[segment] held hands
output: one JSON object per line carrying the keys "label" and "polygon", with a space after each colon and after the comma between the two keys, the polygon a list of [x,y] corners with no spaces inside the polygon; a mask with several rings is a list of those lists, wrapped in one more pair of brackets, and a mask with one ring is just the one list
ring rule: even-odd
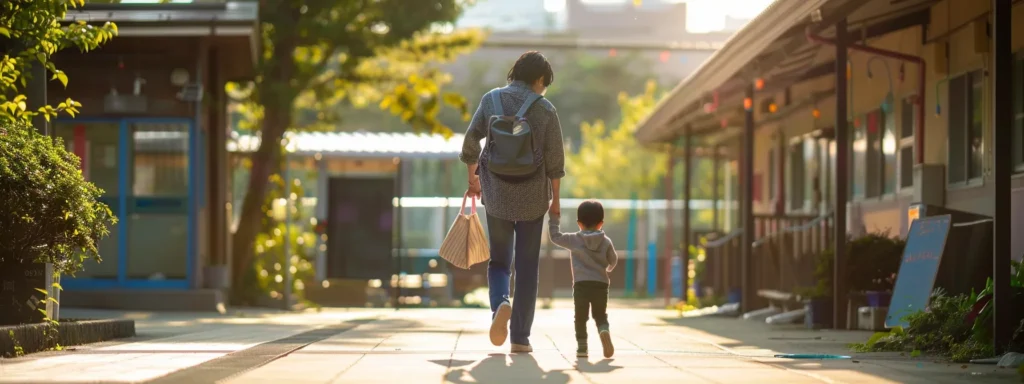
{"label": "held hands", "polygon": [[551,202],[549,210],[549,214],[553,216],[559,216],[560,214],[560,203],[558,199],[555,199]]}
{"label": "held hands", "polygon": [[481,196],[481,187],[479,177],[475,175],[471,175],[469,178],[469,184],[466,193],[467,196],[471,198],[475,198],[479,200]]}

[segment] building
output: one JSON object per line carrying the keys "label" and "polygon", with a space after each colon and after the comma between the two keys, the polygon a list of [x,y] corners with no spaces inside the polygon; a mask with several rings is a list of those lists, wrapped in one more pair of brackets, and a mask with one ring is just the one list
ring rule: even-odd
{"label": "building", "polygon": [[65,22],[117,22],[120,36],[87,55],[66,49],[55,56],[56,63],[71,79],[66,88],[50,81],[49,100],[75,99],[83,104],[80,115],[56,121],[52,129],[83,162],[84,176],[106,192],[101,200],[108,204],[120,222],[99,246],[103,263],[87,262],[83,271],[63,279],[62,305],[70,306],[154,309],[183,308],[210,310],[223,302],[219,289],[225,282],[228,250],[225,208],[227,165],[223,148],[227,138],[224,83],[249,78],[253,75],[258,48],[257,3],[210,2],[199,4],[90,4],[67,12]]}
{"label": "building", "polygon": [[[811,221],[825,227],[820,247],[835,243],[828,233],[834,225],[852,236],[875,230],[905,236],[912,221],[923,214],[922,205],[965,212],[979,218],[978,223],[990,223],[994,216],[996,232],[1008,225],[1017,234],[1024,228],[1024,140],[1024,87],[1020,79],[1024,78],[1024,7],[1012,6],[1012,42],[991,40],[1005,24],[992,25],[991,1],[959,0],[857,1],[835,0],[778,0],[750,23],[664,99],[638,130],[637,139],[650,145],[673,145],[681,137],[692,137],[700,145],[725,147],[731,155],[726,169],[735,191],[750,191],[750,195],[731,193],[726,198],[751,208],[734,216],[726,231],[755,242],[792,229],[796,233],[816,226],[800,227]],[[1024,255],[1024,242],[1019,235],[1010,240],[997,236],[995,246],[1001,253],[964,256],[978,263],[992,257],[997,264]],[[742,280],[744,303],[756,301],[754,290],[778,280],[761,280],[752,272]],[[1013,97],[994,99],[995,85],[1012,73]],[[994,109],[1012,108],[1015,119],[998,133]],[[992,56],[1015,51],[1012,71],[994,67]],[[848,168],[837,164],[837,143],[849,143]],[[1012,155],[992,152],[994,145],[1012,136]],[[838,24],[848,32],[847,50],[836,50]],[[995,178],[1012,163],[1014,177],[1001,180]],[[837,126],[847,125],[848,138],[837,137]],[[755,250],[745,249],[741,256],[748,259]],[[837,181],[850,187],[838,192]]]}

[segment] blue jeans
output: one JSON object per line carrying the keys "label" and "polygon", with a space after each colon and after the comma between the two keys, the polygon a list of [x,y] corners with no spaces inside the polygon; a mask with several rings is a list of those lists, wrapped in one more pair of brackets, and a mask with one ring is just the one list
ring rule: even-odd
{"label": "blue jeans", "polygon": [[488,284],[492,317],[502,303],[509,302],[511,267],[515,267],[516,274],[515,287],[515,302],[513,308],[510,327],[510,339],[513,344],[529,345],[529,338],[533,321],[538,290],[539,268],[539,256],[544,216],[530,221],[508,221],[487,215],[487,220],[490,245],[490,260],[488,264]]}

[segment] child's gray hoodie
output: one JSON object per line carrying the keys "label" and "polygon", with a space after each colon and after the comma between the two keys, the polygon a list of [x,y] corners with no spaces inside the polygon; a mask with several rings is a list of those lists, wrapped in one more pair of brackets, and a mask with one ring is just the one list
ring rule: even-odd
{"label": "child's gray hoodie", "polygon": [[549,228],[551,239],[553,243],[570,251],[571,266],[574,282],[585,281],[595,281],[610,283],[608,272],[612,271],[617,263],[617,256],[612,241],[600,230],[586,230],[570,233],[561,233],[559,226],[559,216],[552,214],[549,220]]}

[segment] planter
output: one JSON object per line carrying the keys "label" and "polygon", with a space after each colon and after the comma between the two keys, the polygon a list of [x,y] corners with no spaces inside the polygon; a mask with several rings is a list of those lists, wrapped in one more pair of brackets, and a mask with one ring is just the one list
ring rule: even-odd
{"label": "planter", "polygon": [[52,302],[48,300],[46,292],[50,292],[53,284],[53,270],[51,264],[14,261],[5,261],[0,264],[0,302],[3,308],[0,312],[0,325],[11,325],[41,323],[48,317],[53,317],[54,306]]}
{"label": "planter", "polygon": [[833,303],[831,298],[812,298],[805,302],[806,317],[805,318],[805,324],[809,329],[827,328],[831,327],[833,323]]}
{"label": "planter", "polygon": [[55,329],[47,324],[30,324],[11,326],[0,326],[0,357],[14,357],[24,354],[48,350],[58,345],[65,346],[79,345],[135,336],[135,320],[113,319],[103,320],[80,320],[62,321],[57,324]]}
{"label": "planter", "polygon": [[734,289],[730,290],[727,298],[727,302],[730,303],[738,303],[740,302],[742,298],[741,291],[738,289]]}
{"label": "planter", "polygon": [[888,307],[890,304],[892,296],[892,292],[869,291],[864,293],[867,302],[867,306],[872,307]]}

